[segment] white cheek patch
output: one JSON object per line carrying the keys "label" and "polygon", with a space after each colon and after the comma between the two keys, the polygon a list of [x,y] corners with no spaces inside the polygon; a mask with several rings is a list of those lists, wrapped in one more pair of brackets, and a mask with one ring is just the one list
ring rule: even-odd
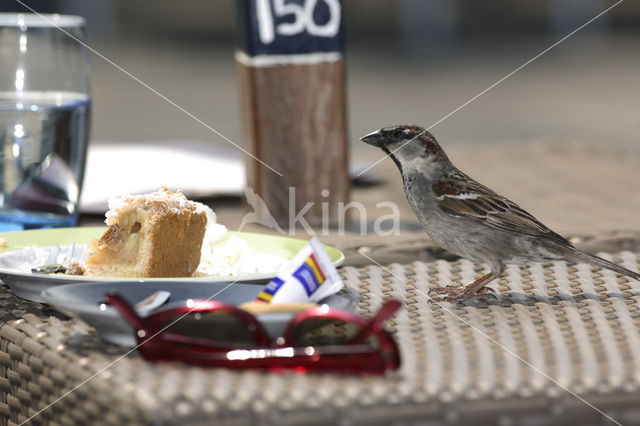
{"label": "white cheek patch", "polygon": [[403,167],[407,168],[408,169],[413,169],[418,170],[422,167],[424,162],[425,162],[424,159],[416,158],[409,159],[403,158]]}
{"label": "white cheek patch", "polygon": [[396,156],[401,158],[402,165],[404,170],[415,170],[428,176],[432,168],[431,166],[432,162],[430,160],[413,156],[409,159],[402,155],[401,150],[396,153]]}

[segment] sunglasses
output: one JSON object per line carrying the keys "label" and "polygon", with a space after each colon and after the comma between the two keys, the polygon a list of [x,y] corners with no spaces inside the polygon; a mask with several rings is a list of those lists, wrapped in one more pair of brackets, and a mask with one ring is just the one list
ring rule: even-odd
{"label": "sunglasses", "polygon": [[352,313],[333,309],[323,305],[297,313],[288,324],[283,337],[272,339],[255,316],[232,305],[217,301],[205,300],[188,301],[187,305],[152,314],[143,318],[118,293],[109,293],[106,298],[135,329],[141,355],[148,361],[179,361],[200,366],[219,367],[238,369],[261,369],[270,371],[293,370],[300,372],[331,372],[355,374],[364,373],[382,374],[390,370],[397,370],[400,365],[399,351],[393,338],[383,327],[383,323],[394,315],[402,306],[398,300],[387,300],[372,318],[366,319]]}

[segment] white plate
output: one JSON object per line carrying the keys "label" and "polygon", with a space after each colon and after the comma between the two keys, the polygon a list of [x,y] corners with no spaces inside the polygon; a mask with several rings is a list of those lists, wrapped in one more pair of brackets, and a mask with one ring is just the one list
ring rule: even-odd
{"label": "white plate", "polygon": [[[59,274],[46,274],[32,273],[31,268],[55,262],[59,252],[70,253],[73,258],[80,258],[87,244],[104,233],[105,227],[84,227],[82,228],[62,228],[1,233],[0,238],[6,238],[8,251],[0,254],[0,279],[11,288],[15,295],[33,301],[42,302],[41,292],[54,286],[74,283],[95,282],[112,282],[123,281],[123,278],[113,278],[74,276]],[[263,234],[236,232],[228,232],[226,237],[217,244],[222,245],[232,236],[236,236],[246,241],[259,255],[264,265],[278,257],[289,260],[308,242],[304,240]],[[171,281],[176,282],[220,283],[225,282],[266,283],[276,275],[276,271],[263,271],[262,273],[242,276],[211,276],[191,278],[152,278],[136,279],[137,282],[162,282]],[[343,254],[335,248],[325,246],[334,265],[339,266],[344,260]]]}
{"label": "white plate", "polygon": [[[79,317],[97,329],[103,339],[112,343],[125,346],[135,346],[136,342],[132,326],[112,307],[106,306],[104,310],[99,308],[108,292],[116,292],[133,305],[160,290],[169,291],[171,295],[167,303],[155,310],[159,311],[173,307],[183,306],[188,299],[215,300],[235,305],[254,300],[264,286],[255,284],[222,282],[200,282],[175,280],[148,282],[129,281],[75,284],[52,287],[42,293],[43,299],[67,315]],[[293,317],[293,313],[282,312],[256,315],[258,319],[272,338],[281,337],[288,323]],[[357,306],[358,294],[354,289],[346,289],[321,301],[333,308],[354,312]]]}

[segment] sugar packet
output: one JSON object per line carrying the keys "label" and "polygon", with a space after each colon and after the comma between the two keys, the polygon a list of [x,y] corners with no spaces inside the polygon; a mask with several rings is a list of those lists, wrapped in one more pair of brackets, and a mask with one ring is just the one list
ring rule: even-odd
{"label": "sugar packet", "polygon": [[304,248],[299,251],[289,263],[284,266],[275,278],[268,283],[255,300],[256,302],[277,303],[310,302],[316,303],[325,298],[340,291],[344,285],[336,269],[323,246],[315,236]]}

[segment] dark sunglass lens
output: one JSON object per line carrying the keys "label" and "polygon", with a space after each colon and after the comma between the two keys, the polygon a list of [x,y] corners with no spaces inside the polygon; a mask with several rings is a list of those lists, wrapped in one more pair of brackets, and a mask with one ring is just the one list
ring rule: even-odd
{"label": "dark sunglass lens", "polygon": [[179,316],[171,319],[165,325],[166,329],[165,332],[192,338],[203,339],[226,346],[255,346],[254,325],[247,325],[243,320],[232,314],[223,310],[218,311],[201,313],[191,312],[183,316]]}
{"label": "dark sunglass lens", "polygon": [[361,327],[352,323],[336,320],[332,320],[317,318],[312,318],[301,322],[295,328],[292,334],[294,342],[296,346],[321,346],[341,344],[346,343],[350,338],[354,337]]}

